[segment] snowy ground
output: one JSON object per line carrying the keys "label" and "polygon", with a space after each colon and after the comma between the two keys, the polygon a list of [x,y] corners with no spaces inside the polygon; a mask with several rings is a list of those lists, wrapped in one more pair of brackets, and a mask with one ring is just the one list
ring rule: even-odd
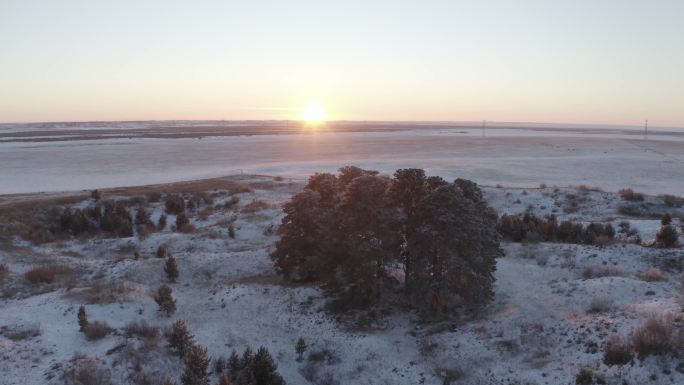
{"label": "snowy ground", "polygon": [[[99,358],[117,384],[133,383],[133,376],[143,370],[153,381],[167,375],[177,380],[182,368],[179,359],[168,354],[164,340],[148,341],[123,336],[122,328],[132,321],[143,320],[163,328],[177,319],[185,319],[199,344],[206,346],[213,357],[227,356],[232,348],[241,349],[247,344],[268,346],[288,384],[321,383],[327,372],[341,384],[442,384],[448,375],[457,384],[573,384],[581,367],[591,367],[611,384],[684,384],[684,360],[666,357],[652,358],[622,367],[608,367],[601,363],[603,342],[612,334],[626,335],[652,313],[670,312],[682,321],[680,277],[684,252],[680,249],[662,250],[624,243],[596,246],[543,243],[533,244],[504,243],[506,254],[497,264],[495,300],[483,315],[464,323],[421,324],[411,314],[393,315],[369,329],[357,330],[340,324],[323,310],[324,299],[316,287],[285,284],[274,273],[268,255],[276,239],[273,231],[281,219],[280,205],[302,186],[285,180],[246,176],[236,179],[253,190],[239,193],[240,206],[229,210],[207,210],[205,219],[199,218],[202,207],[191,217],[197,231],[186,234],[171,231],[174,216],[169,215],[167,228],[143,238],[81,238],[37,246],[15,237],[0,239],[0,260],[10,271],[0,282],[0,385],[62,383],[59,376],[76,352]],[[534,212],[582,221],[632,221],[645,243],[652,240],[659,225],[658,218],[624,218],[617,210],[623,202],[617,194],[581,189],[488,187],[485,196],[500,213]],[[160,244],[166,245],[179,262],[180,278],[172,286],[178,309],[171,318],[159,313],[151,294],[165,279],[162,260],[153,255]],[[27,269],[53,262],[71,268],[76,274],[52,284],[32,285],[22,277]],[[88,341],[78,329],[76,311],[84,303],[90,320],[104,320],[117,331],[98,341]],[[310,344],[309,351],[328,349],[334,358],[310,366],[296,360],[294,344],[301,335]],[[645,282],[639,275],[654,266],[666,273],[663,281]],[[610,276],[586,278],[582,275],[587,267],[612,267]],[[608,298],[609,307],[602,313],[586,312],[594,298]],[[657,197],[646,197],[652,211],[668,210]],[[212,207],[219,206],[230,198],[227,190],[210,191],[218,193]],[[105,194],[114,200],[132,197],[131,189]],[[29,329],[38,329],[40,335],[16,338],[11,333]],[[154,222],[163,212],[163,203],[150,203]],[[236,239],[228,238],[227,223],[234,220]],[[83,198],[72,204],[81,208],[94,203]],[[244,207],[255,201],[263,202],[255,212]],[[111,283],[125,287],[116,291]],[[141,258],[132,258],[136,250]]]}

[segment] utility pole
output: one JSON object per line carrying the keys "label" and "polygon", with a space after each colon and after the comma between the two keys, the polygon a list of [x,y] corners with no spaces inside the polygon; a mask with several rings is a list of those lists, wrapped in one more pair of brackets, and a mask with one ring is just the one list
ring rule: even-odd
{"label": "utility pole", "polygon": [[644,139],[647,140],[648,140],[648,119],[645,120],[644,133]]}

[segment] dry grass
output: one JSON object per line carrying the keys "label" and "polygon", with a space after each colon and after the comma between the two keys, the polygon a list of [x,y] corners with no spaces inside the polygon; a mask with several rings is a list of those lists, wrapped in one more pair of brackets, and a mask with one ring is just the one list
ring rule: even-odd
{"label": "dry grass", "polygon": [[583,271],[582,276],[585,279],[599,278],[603,277],[620,276],[624,275],[623,271],[619,267],[611,265],[604,265],[600,266],[586,266]]}
{"label": "dry grass", "polygon": [[36,337],[41,335],[42,332],[39,324],[30,324],[28,325],[17,325],[13,327],[5,327],[0,328],[0,334],[11,340],[16,341],[28,339]]}
{"label": "dry grass", "polygon": [[623,336],[615,335],[608,340],[604,345],[604,352],[603,363],[609,366],[617,365],[622,366],[632,361],[633,357],[632,348],[627,340]]}
{"label": "dry grass", "polygon": [[644,272],[638,274],[638,278],[646,282],[654,282],[667,280],[666,279],[665,273],[657,267],[652,267]]}
{"label": "dry grass", "polygon": [[640,193],[636,192],[633,189],[629,188],[625,188],[627,189],[623,189],[618,192],[622,198],[623,200],[632,201],[643,201],[644,199],[644,195]]}
{"label": "dry grass", "polygon": [[87,339],[92,341],[101,339],[105,337],[113,331],[113,330],[106,322],[102,321],[94,321],[89,323],[83,328],[83,332]]}
{"label": "dry grass", "polygon": [[673,326],[673,317],[669,314],[659,314],[661,315],[652,314],[644,323],[633,330],[631,336],[631,342],[634,350],[640,359],[642,359],[650,355],[656,355],[675,354],[681,350],[684,346],[684,334],[680,331],[676,331]]}
{"label": "dry grass", "polygon": [[267,209],[271,208],[271,205],[267,202],[263,200],[260,200],[256,199],[246,205],[242,208],[241,212],[246,213],[253,213]]}
{"label": "dry grass", "polygon": [[208,206],[206,207],[201,209],[198,213],[198,218],[201,220],[206,220],[212,215],[215,213],[215,208],[212,206]]}
{"label": "dry grass", "polygon": [[75,356],[72,360],[72,364],[71,368],[65,369],[62,375],[62,380],[65,385],[111,385],[111,373],[96,357]]}
{"label": "dry grass", "polygon": [[125,187],[102,190],[111,195],[146,195],[160,193],[187,193],[206,192],[212,190],[227,190],[231,194],[252,191],[249,187],[238,181],[230,177],[221,177],[217,178],[205,179],[200,180],[179,182],[164,184],[159,184],[143,186]]}
{"label": "dry grass", "polygon": [[34,284],[52,284],[59,278],[67,278],[73,274],[73,270],[69,267],[60,265],[47,265],[33,268],[25,273],[24,276],[26,280]]}
{"label": "dry grass", "polygon": [[72,298],[76,298],[85,303],[90,304],[103,304],[124,302],[129,300],[129,295],[136,290],[130,283],[125,281],[109,282],[96,281],[95,283],[88,287],[80,290],[73,290],[68,293],[67,296]]}
{"label": "dry grass", "polygon": [[155,339],[159,337],[161,332],[159,327],[149,325],[144,319],[140,321],[133,321],[127,324],[124,328],[124,333],[126,337],[133,337],[135,336],[143,338],[153,338]]}
{"label": "dry grass", "polygon": [[587,310],[588,313],[604,313],[613,310],[615,306],[613,298],[605,294],[600,294],[593,297]]}

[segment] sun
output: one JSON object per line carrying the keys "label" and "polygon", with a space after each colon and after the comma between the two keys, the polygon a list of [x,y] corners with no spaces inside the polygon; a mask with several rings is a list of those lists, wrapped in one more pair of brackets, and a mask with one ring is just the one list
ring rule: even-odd
{"label": "sun", "polygon": [[322,105],[315,103],[309,103],[303,108],[300,114],[300,119],[305,122],[312,124],[322,123],[328,120],[329,117]]}

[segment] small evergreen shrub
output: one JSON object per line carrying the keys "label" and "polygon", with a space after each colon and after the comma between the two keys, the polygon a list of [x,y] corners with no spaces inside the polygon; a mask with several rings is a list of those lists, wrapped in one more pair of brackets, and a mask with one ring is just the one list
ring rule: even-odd
{"label": "small evergreen shrub", "polygon": [[159,245],[156,251],[156,257],[159,258],[165,258],[170,255],[166,246],[162,244],[163,245]]}
{"label": "small evergreen shrub", "polygon": [[89,324],[84,306],[80,306],[78,310],[77,318],[78,320],[79,330],[83,333],[85,329],[88,325]]}
{"label": "small evergreen shrub", "polygon": [[172,296],[172,289],[168,285],[164,284],[159,287],[159,288],[155,294],[154,297],[155,302],[159,305],[159,310],[169,316],[175,312],[176,308],[175,300]]}
{"label": "small evergreen shrub", "polygon": [[194,230],[194,226],[191,224],[189,219],[185,213],[181,213],[176,216],[175,227],[175,231],[187,233],[195,231]]}
{"label": "small evergreen shrub", "polygon": [[165,265],[164,270],[169,281],[175,283],[177,278],[178,278],[179,274],[176,261],[174,257],[170,255],[167,258]]}
{"label": "small evergreen shrub", "polygon": [[184,198],[179,195],[174,194],[170,194],[165,197],[165,211],[169,214],[177,215],[184,212],[186,207]]}
{"label": "small evergreen shrub", "polygon": [[665,225],[660,228],[656,235],[655,246],[659,248],[673,248],[678,246],[678,239],[679,237],[677,229],[671,225]]}

